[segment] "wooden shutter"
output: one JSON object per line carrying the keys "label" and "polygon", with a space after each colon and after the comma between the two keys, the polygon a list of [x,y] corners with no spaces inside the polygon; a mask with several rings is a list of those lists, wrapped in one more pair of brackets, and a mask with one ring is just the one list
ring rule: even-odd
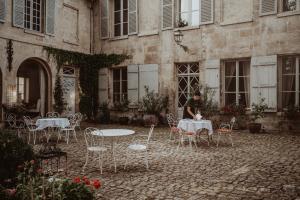
{"label": "wooden shutter", "polygon": [[213,23],[214,9],[214,0],[201,0],[200,3],[200,24],[206,24]]}
{"label": "wooden shutter", "polygon": [[46,33],[49,34],[53,35],[55,31],[55,1],[57,0],[47,0],[46,3]]}
{"label": "wooden shutter", "polygon": [[4,22],[5,21],[6,9],[6,0],[0,0],[0,22]]}
{"label": "wooden shutter", "polygon": [[174,14],[173,8],[174,0],[161,0],[162,2],[162,27],[163,31],[165,29],[173,28],[173,24]]}
{"label": "wooden shutter", "polygon": [[139,65],[139,98],[141,99],[145,94],[145,87],[146,85],[149,89],[149,91],[154,90],[154,92],[158,92],[158,65],[156,64],[147,64],[143,65]]}
{"label": "wooden shutter", "polygon": [[251,99],[251,106],[253,102],[254,103],[258,103],[260,99],[261,98],[265,98],[265,103],[267,103],[270,108],[270,111],[276,111],[277,107],[277,58],[276,54],[271,56],[267,56],[253,57],[251,60],[250,78],[251,94],[250,93]]}
{"label": "wooden shutter", "polygon": [[101,17],[101,29],[100,34],[101,32],[101,38],[108,38],[109,36],[109,4],[108,0],[102,0],[100,1]]}
{"label": "wooden shutter", "polygon": [[260,0],[260,16],[268,15],[272,14],[276,14],[277,12],[277,0]]}
{"label": "wooden shutter", "polygon": [[24,26],[24,9],[25,1],[23,0],[13,0],[13,26],[23,28]]}
{"label": "wooden shutter", "polygon": [[99,94],[98,92],[99,96],[99,104],[104,103],[108,103],[108,68],[101,68],[99,71]]}
{"label": "wooden shutter", "polygon": [[129,25],[128,30],[129,30],[128,32],[129,34],[133,34],[137,33],[138,21],[138,14],[137,9],[138,7],[137,0],[128,0],[129,7],[128,18],[128,27]]}
{"label": "wooden shutter", "polygon": [[130,102],[131,103],[137,103],[139,100],[138,90],[139,76],[139,66],[137,65],[128,65],[127,70],[127,85],[128,99]]}
{"label": "wooden shutter", "polygon": [[213,99],[219,104],[220,104],[220,60],[209,60],[205,61],[205,84],[214,91]]}

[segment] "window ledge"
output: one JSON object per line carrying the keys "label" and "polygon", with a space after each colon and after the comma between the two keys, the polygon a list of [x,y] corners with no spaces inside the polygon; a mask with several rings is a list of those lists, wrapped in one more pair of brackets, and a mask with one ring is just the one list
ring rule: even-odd
{"label": "window ledge", "polygon": [[69,44],[79,46],[79,41],[75,42],[72,42],[67,40],[63,40],[63,42]]}
{"label": "window ledge", "polygon": [[114,37],[109,39],[109,40],[114,41],[119,40],[123,40],[128,39],[128,35],[124,35],[126,36]]}
{"label": "window ledge", "polygon": [[46,35],[40,32],[35,31],[27,29],[24,29],[24,33],[28,33],[29,34],[38,36],[42,37],[46,37],[44,36]]}
{"label": "window ledge", "polygon": [[282,12],[278,14],[277,13],[277,17],[285,17],[295,15],[299,15],[300,14],[300,10],[294,10],[296,11],[292,11]]}
{"label": "window ledge", "polygon": [[238,22],[221,22],[220,24],[221,26],[232,25],[246,23],[253,22],[253,19],[250,19],[246,20]]}
{"label": "window ledge", "polygon": [[158,30],[152,30],[154,31],[143,32],[139,34],[138,33],[138,37],[149,36],[158,35],[159,34]]}
{"label": "window ledge", "polygon": [[174,29],[174,31],[181,30],[182,31],[186,31],[190,30],[199,29],[200,27],[200,25],[196,25],[198,26],[192,26],[178,27]]}

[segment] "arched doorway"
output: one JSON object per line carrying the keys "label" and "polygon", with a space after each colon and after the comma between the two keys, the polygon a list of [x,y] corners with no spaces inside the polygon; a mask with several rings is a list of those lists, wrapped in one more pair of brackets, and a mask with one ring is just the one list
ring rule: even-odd
{"label": "arched doorway", "polygon": [[51,74],[47,64],[42,60],[38,58],[29,58],[22,62],[17,72],[16,87],[17,85],[17,102],[21,103],[26,103],[32,112],[39,112],[43,117],[49,109],[50,103],[51,79]]}

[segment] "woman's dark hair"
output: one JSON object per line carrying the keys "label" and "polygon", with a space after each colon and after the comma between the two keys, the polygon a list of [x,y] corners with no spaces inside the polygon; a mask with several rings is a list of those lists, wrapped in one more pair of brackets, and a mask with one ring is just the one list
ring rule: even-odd
{"label": "woman's dark hair", "polygon": [[196,90],[194,94],[194,96],[201,96],[201,95],[200,91]]}

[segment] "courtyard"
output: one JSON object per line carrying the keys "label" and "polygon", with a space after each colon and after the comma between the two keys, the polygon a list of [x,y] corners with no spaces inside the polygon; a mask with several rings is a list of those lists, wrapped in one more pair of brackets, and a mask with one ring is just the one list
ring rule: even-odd
{"label": "courtyard", "polygon": [[[300,195],[300,138],[298,133],[279,132],[252,134],[247,131],[235,131],[233,135],[234,147],[224,138],[218,147],[213,143],[209,146],[204,142],[198,143],[198,148],[191,148],[187,145],[181,146],[178,150],[175,140],[169,140],[169,128],[163,127],[155,127],[150,143],[149,156],[149,171],[145,168],[144,160],[133,157],[124,170],[123,165],[126,159],[123,149],[131,141],[132,137],[123,137],[118,140],[117,157],[117,173],[110,165],[111,161],[104,162],[102,176],[100,172],[98,162],[89,162],[83,174],[82,170],[85,160],[86,147],[82,132],[77,134],[78,142],[71,138],[68,145],[64,142],[60,142],[58,146],[68,153],[68,178],[87,176],[89,178],[95,178],[101,180],[101,187],[96,194],[96,199],[204,199],[298,199]],[[131,126],[86,124],[82,127],[96,127],[100,129],[115,128],[123,128],[135,130],[137,134],[147,134],[150,128]]]}

